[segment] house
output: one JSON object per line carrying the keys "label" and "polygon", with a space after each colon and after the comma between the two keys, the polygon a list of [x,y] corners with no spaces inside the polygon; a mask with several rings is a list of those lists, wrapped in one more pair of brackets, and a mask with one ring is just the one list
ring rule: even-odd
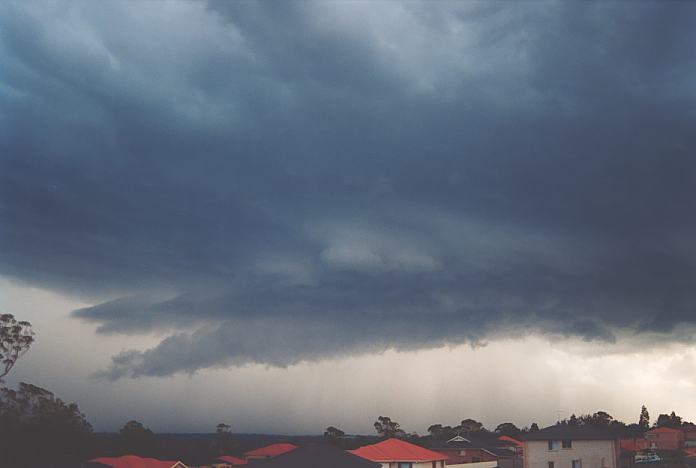
{"label": "house", "polygon": [[232,456],[226,455],[225,456],[221,456],[217,457],[216,461],[222,462],[225,463],[230,466],[239,466],[248,464],[247,460],[246,460]]}
{"label": "house", "polygon": [[186,468],[188,467],[179,461],[163,461],[152,458],[145,458],[133,455],[124,455],[126,456],[114,457],[106,457],[96,458],[88,461],[88,466],[101,467],[124,468]]}
{"label": "house", "polygon": [[620,438],[620,447],[622,451],[629,452],[641,452],[645,450],[650,448],[650,444],[648,440],[644,438]]}
{"label": "house", "polygon": [[298,448],[296,445],[288,443],[277,443],[258,448],[244,453],[244,456],[247,461],[252,460],[261,460],[275,457],[294,450]]}
{"label": "house", "polygon": [[524,445],[524,468],[620,468],[621,452],[619,436],[617,432],[609,428],[601,428],[589,426],[557,425],[526,434],[522,437]]}
{"label": "house", "polygon": [[524,445],[521,441],[506,435],[498,436],[498,440],[506,444],[510,447],[515,447],[515,449],[520,455],[523,453],[523,449]]}
{"label": "house", "polygon": [[296,449],[271,458],[255,461],[249,465],[255,468],[369,468],[382,468],[379,463],[373,462],[333,446],[324,444],[310,444],[312,445],[303,446]]}
{"label": "house", "polygon": [[518,453],[517,445],[522,443],[518,441],[512,442],[502,439],[491,433],[479,433],[465,436],[458,435],[446,441],[432,441],[429,445],[430,449],[448,456],[447,465],[475,464],[493,462],[493,466],[498,466],[502,468],[522,468],[521,449]]}
{"label": "house", "polygon": [[684,447],[696,447],[696,426],[692,423],[684,423],[682,427],[683,436],[684,440]]}
{"label": "house", "polygon": [[381,464],[382,468],[443,468],[448,457],[441,453],[421,447],[417,445],[395,438],[391,438],[374,444],[363,446],[349,452],[371,461],[376,462]]}
{"label": "house", "polygon": [[644,436],[649,444],[649,448],[660,450],[679,450],[683,447],[684,441],[684,434],[681,430],[667,427],[657,427],[646,432]]}

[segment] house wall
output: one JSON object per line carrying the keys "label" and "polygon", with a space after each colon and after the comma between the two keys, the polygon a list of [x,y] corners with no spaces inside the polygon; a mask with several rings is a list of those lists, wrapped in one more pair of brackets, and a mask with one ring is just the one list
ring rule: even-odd
{"label": "house wall", "polygon": [[436,451],[445,455],[450,458],[446,461],[446,465],[466,464],[470,464],[478,462],[488,462],[497,461],[497,457],[487,452],[480,449],[437,449]]}
{"label": "house wall", "polygon": [[618,441],[610,440],[572,440],[572,447],[567,449],[549,450],[547,441],[526,441],[524,449],[524,468],[548,468],[548,462],[554,462],[554,468],[572,468],[572,460],[581,460],[581,468],[620,468],[619,461],[620,451]]}
{"label": "house wall", "polygon": [[497,462],[492,462],[488,461],[490,462],[471,463],[454,465],[447,465],[447,468],[495,468],[499,465],[498,464]]}
{"label": "house wall", "polygon": [[650,443],[651,447],[664,450],[679,450],[683,443],[683,433],[680,431],[671,431],[667,432],[657,431],[647,431],[645,437]]}

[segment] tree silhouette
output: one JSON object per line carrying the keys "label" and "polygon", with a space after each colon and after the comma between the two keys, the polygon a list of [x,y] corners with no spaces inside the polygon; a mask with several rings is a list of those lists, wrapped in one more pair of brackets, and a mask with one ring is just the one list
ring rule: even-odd
{"label": "tree silhouette", "polygon": [[19,390],[0,388],[0,466],[26,467],[33,466],[75,466],[86,457],[92,437],[92,428],[75,403],[65,403],[48,390],[26,383],[20,383]]}
{"label": "tree silhouette", "polygon": [[392,421],[390,417],[383,416],[379,416],[377,420],[374,424],[375,429],[379,435],[385,438],[398,437],[403,437],[406,433],[400,428],[400,424],[398,422]]}
{"label": "tree silhouette", "polygon": [[153,454],[155,450],[155,437],[153,432],[149,429],[144,427],[142,423],[132,420],[126,423],[119,431],[124,448],[129,453],[144,456],[149,456]]}
{"label": "tree silhouette", "polygon": [[640,413],[638,425],[643,429],[647,429],[649,428],[650,418],[648,411],[645,405],[643,405]]}
{"label": "tree silhouette", "polygon": [[655,424],[655,427],[667,427],[677,429],[682,426],[682,418],[676,415],[676,414],[673,410],[670,415],[664,414],[660,414]]}
{"label": "tree silhouette", "polygon": [[495,429],[496,434],[504,435],[515,438],[521,434],[521,431],[515,424],[508,422],[504,423],[500,423]]}
{"label": "tree silhouette", "polygon": [[483,431],[485,430],[482,423],[473,419],[469,418],[468,419],[462,420],[458,429],[467,434]]}
{"label": "tree silhouette", "polygon": [[529,432],[536,432],[540,430],[538,424],[535,422],[533,422],[530,427],[529,430]]}
{"label": "tree silhouette", "polygon": [[234,449],[234,443],[231,431],[231,426],[225,423],[219,423],[216,427],[215,437],[211,445],[211,450],[217,455],[222,455],[227,454]]}
{"label": "tree silhouette", "polygon": [[341,430],[333,426],[329,426],[324,433],[324,437],[331,439],[336,439],[344,436],[345,435],[344,431]]}
{"label": "tree silhouette", "polygon": [[0,383],[9,372],[21,356],[27,352],[34,340],[34,334],[31,324],[26,321],[17,321],[12,314],[2,314],[0,317]]}

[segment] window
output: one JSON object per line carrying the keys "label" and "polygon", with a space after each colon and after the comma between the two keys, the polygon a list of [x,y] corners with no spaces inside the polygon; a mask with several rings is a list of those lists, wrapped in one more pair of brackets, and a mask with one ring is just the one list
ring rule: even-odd
{"label": "window", "polygon": [[548,443],[548,450],[551,451],[559,450],[561,446],[561,442],[557,440],[549,440]]}
{"label": "window", "polygon": [[563,440],[562,443],[562,448],[567,449],[573,448],[572,447],[572,441],[570,440]]}
{"label": "window", "polygon": [[437,468],[437,463],[436,461],[432,461],[432,468]]}
{"label": "window", "polygon": [[579,459],[577,460],[572,460],[572,463],[571,468],[582,468],[581,460]]}
{"label": "window", "polygon": [[410,462],[399,462],[398,464],[398,468],[412,468],[412,463]]}
{"label": "window", "polygon": [[552,461],[548,461],[548,468],[554,468],[554,462]]}

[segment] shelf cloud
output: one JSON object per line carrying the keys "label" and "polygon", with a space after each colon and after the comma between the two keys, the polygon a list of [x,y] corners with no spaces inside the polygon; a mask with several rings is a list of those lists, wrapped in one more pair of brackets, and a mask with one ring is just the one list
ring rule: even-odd
{"label": "shelf cloud", "polygon": [[163,335],[157,346],[118,353],[98,374],[108,378],[159,376],[254,363],[282,366],[340,356],[468,343],[475,345],[510,336],[545,335],[611,342],[648,336],[668,340],[690,340],[696,323],[696,142],[693,79],[696,69],[696,4],[557,2],[525,5],[489,2],[254,2],[131,3],[115,2],[7,3],[0,6],[0,274],[82,299],[94,305],[73,311],[75,319],[96,324],[98,334]]}

